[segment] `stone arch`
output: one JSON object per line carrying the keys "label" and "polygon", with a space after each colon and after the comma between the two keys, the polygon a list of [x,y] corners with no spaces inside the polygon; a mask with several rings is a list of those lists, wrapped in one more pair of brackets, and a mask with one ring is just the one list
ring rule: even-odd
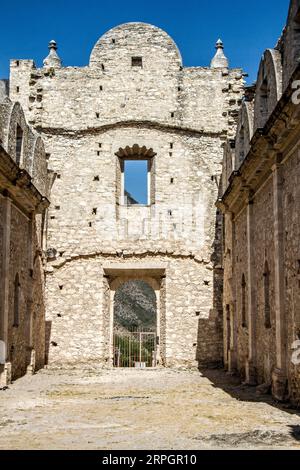
{"label": "stone arch", "polygon": [[125,157],[126,158],[151,158],[155,156],[156,154],[153,150],[152,148],[147,148],[146,146],[142,146],[142,147],[137,144],[132,145],[134,146],[128,146],[128,145],[124,148],[119,148],[119,151],[115,154],[121,158]]}
{"label": "stone arch", "polygon": [[31,155],[30,169],[30,173],[32,176],[33,182],[39,191],[44,195],[46,195],[47,189],[47,183],[46,179],[47,175],[47,165],[45,149],[44,142],[40,136],[35,136],[34,142]]}
{"label": "stone arch", "polygon": [[166,319],[165,302],[166,290],[165,280],[166,264],[156,263],[150,261],[141,263],[116,263],[108,264],[103,266],[104,274],[104,284],[106,285],[107,293],[103,314],[103,326],[106,338],[104,342],[105,354],[109,363],[112,364],[114,355],[113,350],[114,305],[116,292],[125,283],[129,281],[143,281],[155,292],[156,300],[156,334],[159,339],[156,352],[157,363],[164,364],[166,359]]}
{"label": "stone arch", "polygon": [[241,108],[239,117],[236,137],[235,154],[235,169],[237,169],[247,155],[250,149],[250,142],[253,136],[253,103],[246,101],[244,101]]}
{"label": "stone arch", "polygon": [[288,85],[292,75],[296,67],[300,61],[300,7],[299,0],[291,0],[290,5],[288,16],[287,24],[282,37],[278,45],[279,49],[282,51],[283,59],[283,85],[284,91]]}
{"label": "stone arch", "polygon": [[[9,118],[8,123],[7,141],[6,145],[7,151],[12,158],[22,167],[28,169],[28,155],[30,155],[30,143],[29,129],[27,125],[25,115],[23,110],[19,102],[16,102],[12,107]],[[21,153],[18,157],[17,152],[21,145]],[[22,139],[22,143],[18,142],[18,139]]]}
{"label": "stone arch", "polygon": [[11,111],[13,105],[12,104],[8,97],[7,97],[2,101],[0,103],[0,143],[3,148],[7,149],[7,142],[8,128]]}
{"label": "stone arch", "polygon": [[115,152],[116,158],[116,189],[117,205],[125,205],[125,197],[124,174],[124,164],[125,160],[148,160],[148,205],[152,205],[155,201],[155,158],[156,154],[151,147],[141,146],[137,144],[132,145],[127,145]]}
{"label": "stone arch", "polygon": [[[143,282],[147,284],[155,293],[159,292],[161,286],[158,280],[154,277],[149,276],[142,274],[137,273],[133,274],[132,273],[128,274],[125,273],[110,281],[110,289],[112,293],[111,300],[114,304],[116,292],[125,284],[129,282]],[[158,298],[156,298],[156,303],[158,303]]]}
{"label": "stone arch", "polygon": [[[110,285],[111,289],[112,340],[112,356],[114,366],[121,367],[134,367],[134,363],[140,360],[148,367],[155,367],[160,361],[160,353],[157,347],[156,341],[160,334],[160,284],[158,280],[150,276],[137,272],[134,274],[125,274],[112,281]],[[144,348],[144,342],[142,343],[143,353],[143,359],[137,357],[136,346],[140,345],[141,337],[150,343],[148,348]],[[142,308],[145,301],[149,304],[147,308]],[[119,354],[115,354],[117,350]]]}
{"label": "stone arch", "polygon": [[235,168],[234,166],[235,164],[235,141],[233,140],[228,140],[224,145],[223,156],[222,171],[222,175],[221,184],[219,189],[220,195],[219,193],[219,197],[222,197],[228,187],[229,183],[229,179],[231,175]]}
{"label": "stone arch", "polygon": [[[129,279],[127,280],[123,280],[115,291],[114,296],[114,324],[118,323],[125,327],[127,323],[129,327],[135,327],[148,328],[156,330],[157,314],[157,302],[155,290],[150,283],[142,279]],[[128,299],[133,306],[135,301],[140,301],[139,297],[145,296],[149,303],[148,308],[149,318],[145,318],[145,315],[137,310],[133,312],[132,316],[127,319],[122,316],[122,309],[128,305]],[[140,305],[142,310],[144,311],[143,305]]]}
{"label": "stone arch", "polygon": [[120,25],[106,32],[97,42],[92,51],[90,58],[90,66],[100,68],[104,73],[106,69],[115,70],[130,70],[132,66],[132,58],[142,57],[143,61],[143,69],[160,72],[164,69],[173,69],[178,70],[182,65],[182,59],[178,48],[172,38],[164,31],[159,28],[149,24],[140,22],[133,22]]}
{"label": "stone arch", "polygon": [[254,131],[265,126],[268,119],[274,110],[282,94],[282,73],[281,54],[278,50],[272,49],[267,49],[264,54],[261,61],[258,74],[254,107]]}

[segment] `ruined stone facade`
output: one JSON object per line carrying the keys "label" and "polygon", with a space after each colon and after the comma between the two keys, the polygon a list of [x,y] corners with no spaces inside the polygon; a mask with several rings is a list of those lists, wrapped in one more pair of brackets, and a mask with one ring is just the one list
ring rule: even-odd
{"label": "ruined stone facade", "polygon": [[272,389],[274,397],[280,400],[290,398],[294,404],[300,405],[300,366],[299,362],[300,316],[300,118],[299,92],[295,92],[300,75],[299,59],[300,55],[300,0],[293,0],[291,4],[286,28],[276,47],[265,51],[260,65],[255,91],[251,88],[247,91],[240,113],[236,139],[225,143],[222,184],[222,193],[218,204],[224,214],[224,240],[223,249],[224,285],[223,307],[224,329],[224,362],[230,372],[238,371],[245,382],[252,384],[265,384]]}
{"label": "ruined stone facade", "polygon": [[[158,340],[157,363],[168,366],[220,363],[222,355],[222,306],[218,293],[220,286],[219,258],[215,253],[221,239],[216,228],[216,211],[214,204],[217,197],[224,141],[235,134],[236,120],[243,92],[244,81],[241,69],[229,69],[221,41],[217,42],[217,53],[210,67],[183,67],[181,56],[172,39],[160,29],[144,23],[129,23],[112,29],[99,40],[92,52],[89,65],[85,67],[62,67],[54,40],[50,44],[50,53],[39,70],[31,60],[15,60],[11,61],[10,98],[22,103],[27,120],[42,136],[49,159],[49,167],[56,175],[51,194],[51,205],[48,216],[47,241],[48,259],[46,289],[47,318],[46,353],[49,363],[71,363],[112,364],[113,299],[116,287],[130,278],[148,281],[157,294],[157,328]],[[131,158],[148,160],[148,204],[127,206],[124,200],[124,161]]]}
{"label": "ruined stone facade", "polygon": [[1,284],[0,295],[0,386],[4,385],[28,372],[32,372],[44,366],[45,358],[45,316],[44,293],[44,274],[42,250],[46,210],[49,204],[47,199],[48,189],[48,178],[46,157],[42,140],[38,134],[29,128],[20,104],[11,102],[7,96],[7,82],[1,82],[0,90],[0,280]]}
{"label": "ruined stone facade", "polygon": [[[1,311],[2,383],[47,363],[75,366],[82,363],[97,366],[113,366],[114,299],[118,289],[130,280],[145,281],[155,294],[157,343],[156,364],[164,366],[205,366],[223,363],[230,372],[237,372],[248,384],[267,384],[278,400],[289,398],[297,405],[300,399],[300,371],[296,352],[300,334],[300,254],[299,250],[300,106],[295,99],[295,81],[300,80],[299,0],[292,0],[287,25],[276,47],[264,52],[256,85],[245,89],[242,70],[230,68],[220,40],[210,67],[184,67],[177,47],[165,32],[149,24],[131,23],[119,26],[106,33],[96,44],[87,67],[63,67],[53,40],[43,68],[37,68],[32,60],[12,60],[8,93],[8,81],[0,82],[0,118],[1,160],[0,175]],[[125,188],[125,165],[131,160],[147,162],[147,204],[136,204]],[[47,256],[45,296],[44,291],[43,253]],[[14,325],[14,306],[18,304],[19,326]]]}

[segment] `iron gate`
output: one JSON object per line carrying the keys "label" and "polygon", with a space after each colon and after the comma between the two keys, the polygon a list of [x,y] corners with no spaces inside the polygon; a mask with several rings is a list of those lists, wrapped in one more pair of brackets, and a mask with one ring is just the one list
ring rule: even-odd
{"label": "iron gate", "polygon": [[113,337],[114,367],[132,367],[139,368],[156,367],[156,359],[157,341],[156,332],[152,331],[144,331],[141,329],[134,328],[129,330],[115,329]]}

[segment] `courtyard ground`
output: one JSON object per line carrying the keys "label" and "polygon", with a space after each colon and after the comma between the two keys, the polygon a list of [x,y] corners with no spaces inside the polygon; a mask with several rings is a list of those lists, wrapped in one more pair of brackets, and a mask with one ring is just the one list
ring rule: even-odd
{"label": "courtyard ground", "polygon": [[270,397],[256,395],[255,389],[239,385],[237,380],[220,371],[178,371],[165,369],[140,371],[132,369],[98,370],[48,370],[41,371],[34,376],[27,376],[17,381],[6,390],[0,391],[0,449],[148,449],[230,449],[234,448],[259,449],[283,448],[300,449],[300,413],[286,407],[279,408]]}

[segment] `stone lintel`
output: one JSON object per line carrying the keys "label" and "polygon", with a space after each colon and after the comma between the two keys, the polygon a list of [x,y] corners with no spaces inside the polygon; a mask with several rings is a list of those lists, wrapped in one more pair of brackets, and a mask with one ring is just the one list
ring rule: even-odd
{"label": "stone lintel", "polygon": [[168,265],[167,263],[112,263],[110,264],[104,264],[103,268],[105,275],[109,276],[114,278],[123,276],[130,277],[144,276],[160,278],[164,276]]}

